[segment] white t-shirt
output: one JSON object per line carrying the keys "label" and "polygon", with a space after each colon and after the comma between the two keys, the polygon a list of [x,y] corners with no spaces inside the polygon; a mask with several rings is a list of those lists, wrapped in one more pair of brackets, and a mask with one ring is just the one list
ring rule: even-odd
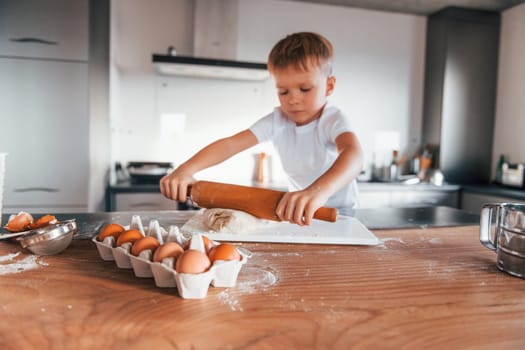
{"label": "white t-shirt", "polygon": [[[307,187],[330,168],[338,156],[335,140],[341,133],[352,131],[349,121],[338,108],[327,103],[320,118],[300,127],[285,117],[280,108],[276,107],[273,112],[260,119],[250,127],[259,142],[271,141],[279,154],[283,168],[288,176],[290,190],[300,190]],[[352,211],[358,204],[358,194],[357,183],[355,180],[331,196],[325,206],[338,208],[341,214],[351,215]]]}

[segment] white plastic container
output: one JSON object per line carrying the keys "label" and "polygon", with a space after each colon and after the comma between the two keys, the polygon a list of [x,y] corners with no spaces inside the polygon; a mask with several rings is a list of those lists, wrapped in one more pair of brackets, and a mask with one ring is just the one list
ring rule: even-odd
{"label": "white plastic container", "polygon": [[112,237],[108,237],[102,242],[98,241],[95,236],[92,241],[96,244],[99,254],[103,260],[108,261],[114,261],[115,259],[112,250],[112,248],[115,244],[115,239]]}
{"label": "white plastic container", "polygon": [[[113,237],[108,237],[102,242],[98,241],[96,235],[91,240],[96,244],[100,257],[106,261],[115,261],[118,267],[124,269],[133,269],[137,278],[153,278],[157,287],[162,288],[176,288],[181,297],[187,299],[198,299],[206,297],[210,285],[217,287],[231,287],[235,286],[239,272],[252,254],[245,249],[238,249],[242,259],[238,261],[216,261],[207,271],[197,274],[182,274],[175,271],[173,258],[165,258],[162,263],[152,262],[152,253],[149,249],[136,256],[131,255],[131,243],[126,243],[119,247],[115,247],[115,241]],[[156,237],[161,244],[165,241],[186,241],[190,239],[182,237],[178,228],[171,226],[169,233],[161,227],[155,219],[148,225],[148,230],[144,231],[141,220],[138,216],[134,216],[131,225],[123,227],[135,228],[149,236]],[[201,234],[192,236],[189,248],[206,252]],[[214,241],[215,245],[220,244]]]}
{"label": "white plastic container", "polygon": [[[155,282],[155,285],[160,288],[176,288],[175,276],[175,272],[173,267],[173,258],[166,258],[162,263],[154,262],[150,265]],[[167,259],[171,259],[171,267],[164,262]]]}

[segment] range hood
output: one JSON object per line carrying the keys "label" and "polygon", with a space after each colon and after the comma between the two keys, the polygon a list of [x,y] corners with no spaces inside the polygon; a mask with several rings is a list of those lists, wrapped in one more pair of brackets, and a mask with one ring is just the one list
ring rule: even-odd
{"label": "range hood", "polygon": [[210,78],[252,81],[265,80],[270,76],[265,63],[259,63],[219,59],[198,57],[153,54],[152,58],[158,73],[164,75],[173,75],[191,77]]}
{"label": "range hood", "polygon": [[174,75],[192,77],[240,80],[266,80],[269,76],[266,64],[253,62],[241,61],[237,60],[238,35],[239,0],[223,0],[219,1],[197,0],[193,2],[193,51],[191,55],[178,55],[172,46],[168,49],[166,54],[152,54],[152,60],[158,73],[164,75]]}

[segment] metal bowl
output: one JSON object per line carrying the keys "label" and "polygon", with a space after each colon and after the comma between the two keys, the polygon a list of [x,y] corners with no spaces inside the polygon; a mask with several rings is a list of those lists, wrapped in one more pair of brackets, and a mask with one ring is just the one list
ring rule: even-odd
{"label": "metal bowl", "polygon": [[33,230],[30,234],[18,238],[23,248],[25,248],[38,255],[52,255],[57,254],[65,250],[70,244],[74,236],[77,232],[77,225],[74,219],[71,219],[54,224],[38,229]]}

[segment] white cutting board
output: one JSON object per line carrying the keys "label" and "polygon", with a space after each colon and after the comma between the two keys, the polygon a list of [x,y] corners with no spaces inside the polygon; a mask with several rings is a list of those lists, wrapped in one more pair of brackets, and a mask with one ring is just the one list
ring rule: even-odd
{"label": "white cutting board", "polygon": [[185,233],[196,234],[205,234],[210,239],[218,241],[253,242],[297,243],[318,244],[359,245],[375,245],[379,242],[376,236],[365,227],[360,221],[355,218],[347,216],[339,215],[335,223],[317,220],[314,219],[311,225],[307,226],[301,226],[284,222],[273,223],[263,227],[248,232],[238,233],[218,233],[214,231],[209,231],[203,226],[198,225],[184,226],[180,229]]}

